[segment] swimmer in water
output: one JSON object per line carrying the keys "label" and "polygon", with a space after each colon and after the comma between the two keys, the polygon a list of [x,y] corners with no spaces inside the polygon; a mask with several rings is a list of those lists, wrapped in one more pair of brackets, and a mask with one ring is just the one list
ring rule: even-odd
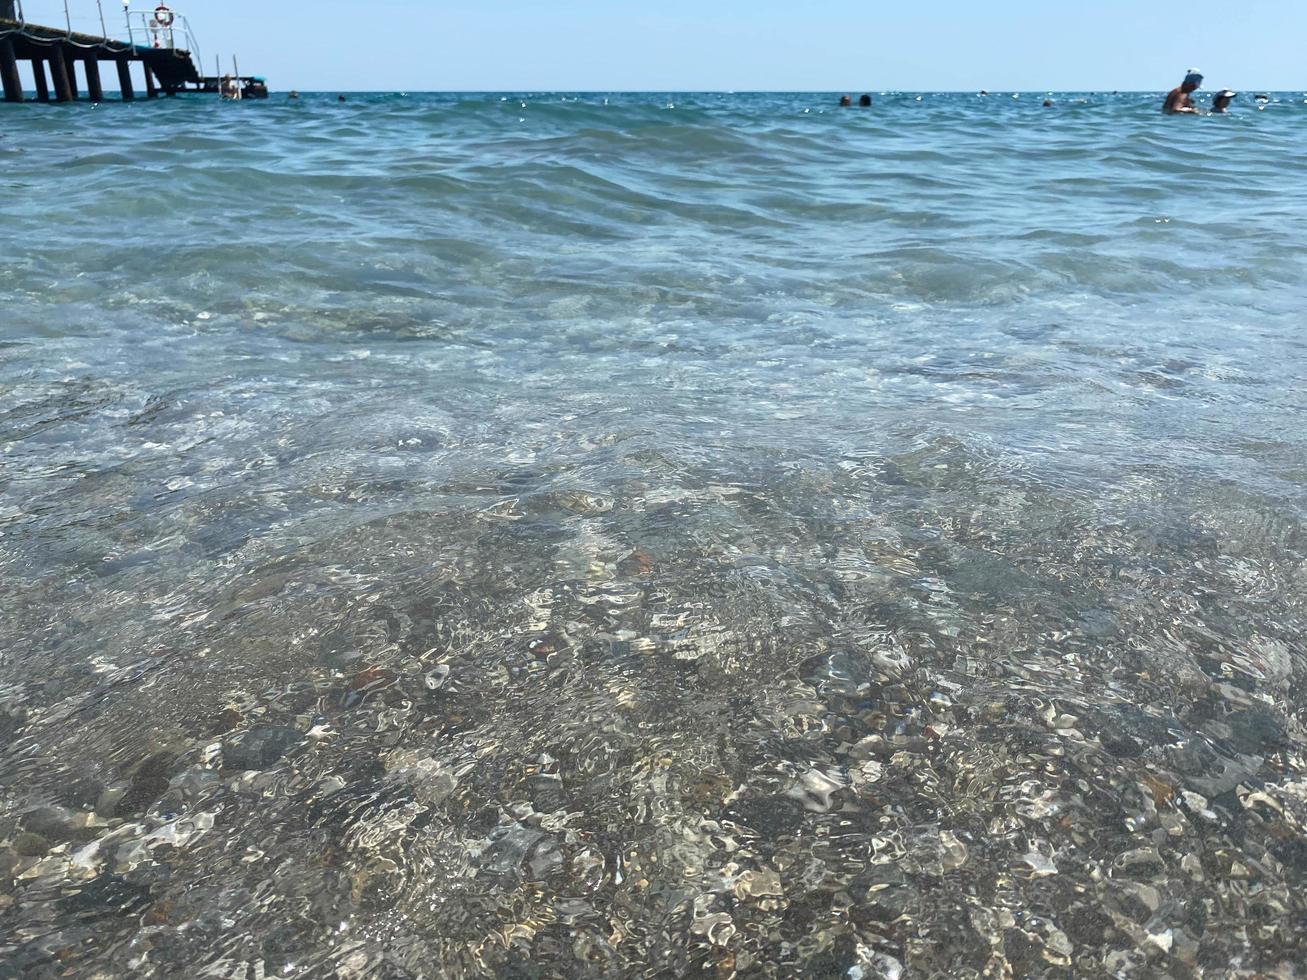
{"label": "swimmer in water", "polygon": [[850,96],[845,95],[840,98],[839,107],[852,107],[852,101]]}
{"label": "swimmer in water", "polygon": [[864,108],[868,108],[872,106],[872,99],[869,94],[865,94],[860,97],[859,106]]}
{"label": "swimmer in water", "polygon": [[1213,114],[1227,114],[1229,106],[1233,99],[1237,97],[1237,93],[1231,90],[1225,89],[1215,94],[1213,98],[1212,111]]}
{"label": "swimmer in water", "polygon": [[1181,86],[1171,91],[1166,98],[1162,111],[1167,114],[1198,114],[1198,110],[1193,105],[1192,94],[1202,87],[1203,79],[1203,74],[1196,69],[1191,69],[1186,76]]}

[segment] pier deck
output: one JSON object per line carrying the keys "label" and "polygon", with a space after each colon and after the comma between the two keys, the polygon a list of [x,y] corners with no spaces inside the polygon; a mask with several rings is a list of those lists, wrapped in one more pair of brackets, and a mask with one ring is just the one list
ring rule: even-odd
{"label": "pier deck", "polygon": [[[188,51],[176,48],[153,48],[117,40],[0,18],[0,76],[5,101],[19,102],[25,99],[18,68],[19,61],[30,61],[36,85],[37,101],[75,101],[84,96],[88,101],[99,102],[104,98],[100,67],[107,63],[116,67],[122,100],[131,102],[136,96],[130,66],[135,61],[143,66],[147,98],[154,98],[160,93],[171,95],[188,90],[191,85],[204,92],[205,83]],[[77,65],[82,65],[83,89],[79,84]]]}

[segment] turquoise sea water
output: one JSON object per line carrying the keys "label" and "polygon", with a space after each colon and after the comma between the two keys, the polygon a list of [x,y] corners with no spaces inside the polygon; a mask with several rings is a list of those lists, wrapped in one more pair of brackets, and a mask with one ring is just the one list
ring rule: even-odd
{"label": "turquoise sea water", "polygon": [[1307,306],[1307,94],[1279,93],[1261,108],[1245,92],[1228,117],[1163,119],[1158,95],[938,95],[876,94],[873,110],[835,109],[833,95],[354,95],[341,105],[333,94],[233,105],[197,99],[100,106],[0,106],[0,977],[824,976],[1258,976],[1307,964],[1307,653],[1304,649]]}

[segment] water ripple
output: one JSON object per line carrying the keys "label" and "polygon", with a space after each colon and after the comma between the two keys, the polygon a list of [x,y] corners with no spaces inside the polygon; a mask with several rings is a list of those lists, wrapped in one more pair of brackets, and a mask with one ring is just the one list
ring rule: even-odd
{"label": "water ripple", "polygon": [[1152,95],[994,96],[881,93],[872,112],[835,109],[833,95],[314,96],[238,106],[183,100],[79,108],[4,106],[0,378],[0,976],[566,976],[1289,976],[1300,963],[1307,876],[1305,417],[1303,112],[1300,98],[1219,118],[1163,120]]}

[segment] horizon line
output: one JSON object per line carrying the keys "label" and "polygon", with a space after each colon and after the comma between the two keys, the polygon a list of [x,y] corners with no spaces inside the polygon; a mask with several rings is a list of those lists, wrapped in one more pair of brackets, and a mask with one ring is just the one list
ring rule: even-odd
{"label": "horizon line", "polygon": [[[867,93],[885,95],[915,95],[926,94],[947,95],[1060,94],[1139,95],[1166,94],[1163,88],[1132,89],[1025,89],[1007,88],[985,89],[882,89],[871,88],[793,89],[681,89],[666,88],[608,89],[530,87],[497,89],[465,88],[451,89],[387,88],[300,88],[288,86],[271,89],[275,92],[295,92],[313,94],[394,94],[499,95],[544,94],[599,95],[839,95],[853,93]],[[1258,91],[1279,94],[1302,92],[1307,96],[1307,85],[1284,88],[1248,85],[1242,91]],[[1215,92],[1221,88],[1201,89],[1200,94]],[[121,90],[105,86],[104,91],[108,92]],[[203,94],[195,91],[180,94]]]}

